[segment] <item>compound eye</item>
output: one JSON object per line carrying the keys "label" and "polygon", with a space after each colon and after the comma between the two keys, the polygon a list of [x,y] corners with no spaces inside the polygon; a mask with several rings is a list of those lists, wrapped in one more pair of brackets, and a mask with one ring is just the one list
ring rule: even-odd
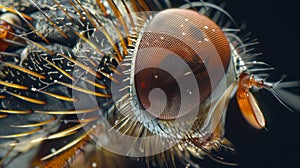
{"label": "compound eye", "polygon": [[[172,120],[187,114],[198,106],[206,99],[207,99],[225,74],[215,70],[222,68],[226,73],[230,59],[230,49],[229,44],[224,34],[218,26],[210,19],[192,10],[178,9],[170,9],[158,13],[148,24],[145,29],[140,40],[136,51],[135,70],[135,77],[134,75],[136,93],[142,106],[148,113],[157,118],[163,120]],[[181,83],[188,80],[191,76],[196,79],[197,87],[188,86],[183,88],[180,87]],[[199,99],[188,98],[195,92],[199,92]],[[188,102],[188,106],[182,110],[180,106],[183,100]],[[163,90],[163,94],[159,93]]]}

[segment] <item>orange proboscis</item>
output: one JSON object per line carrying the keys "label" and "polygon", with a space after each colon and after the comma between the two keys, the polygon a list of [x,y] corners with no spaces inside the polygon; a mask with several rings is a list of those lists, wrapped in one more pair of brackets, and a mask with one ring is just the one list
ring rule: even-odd
{"label": "orange proboscis", "polygon": [[254,97],[250,91],[249,93],[249,89],[254,86],[259,87],[263,84],[258,82],[254,79],[254,76],[251,76],[247,74],[243,73],[240,77],[239,82],[239,87],[236,95],[238,104],[243,115],[249,124],[255,128],[260,129],[265,127],[265,119]]}

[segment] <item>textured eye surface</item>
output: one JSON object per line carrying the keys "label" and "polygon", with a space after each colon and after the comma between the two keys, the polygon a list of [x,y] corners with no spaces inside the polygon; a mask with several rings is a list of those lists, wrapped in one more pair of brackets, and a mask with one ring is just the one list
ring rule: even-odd
{"label": "textured eye surface", "polygon": [[[219,27],[210,19],[194,11],[182,9],[170,9],[158,13],[149,23],[144,31],[137,49],[135,61],[135,71],[139,72],[135,76],[136,91],[140,101],[146,110],[151,105],[148,96],[151,90],[155,88],[160,88],[165,91],[167,99],[167,104],[163,113],[151,115],[161,119],[173,119],[184,114],[177,114],[180,109],[180,102],[183,96],[176,80],[187,80],[188,72],[195,76],[198,86],[197,88],[200,93],[200,100],[191,101],[189,105],[191,109],[203,102],[212,93],[211,83],[207,68],[216,69],[223,66],[226,72],[230,61],[230,49],[228,41]],[[177,65],[178,73],[173,76],[159,68],[165,64],[176,64],[170,57],[177,56],[184,60],[191,70],[191,71],[184,70],[180,65]],[[220,81],[224,74],[219,73],[214,73],[214,78]],[[193,93],[196,91],[189,89],[188,93]],[[187,113],[190,111],[186,110],[182,113]],[[153,68],[143,69],[148,66]],[[221,60],[222,64],[221,63],[215,60]],[[153,98],[154,101],[159,98]],[[158,111],[157,109],[154,113]]]}

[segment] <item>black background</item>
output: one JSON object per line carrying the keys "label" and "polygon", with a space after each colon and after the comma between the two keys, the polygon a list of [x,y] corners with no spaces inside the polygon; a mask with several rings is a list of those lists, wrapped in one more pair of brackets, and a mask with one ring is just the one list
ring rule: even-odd
{"label": "black background", "polygon": [[[248,125],[241,115],[237,106],[235,98],[231,101],[226,122],[226,137],[235,145],[237,152],[235,155],[240,167],[255,167],[259,168],[264,167],[300,167],[300,140],[299,136],[300,132],[300,112],[293,113],[284,108],[272,95],[267,92],[262,91],[257,94],[257,98],[265,116],[268,130],[257,130]],[[287,74],[286,80],[300,80],[299,60],[300,56],[298,49],[300,48],[298,39],[300,39],[299,26],[299,7],[297,1],[263,0],[227,0],[225,9],[229,12],[240,25],[244,24],[247,31],[252,32],[252,38],[257,38],[260,43],[257,47],[264,54],[259,58],[272,65],[276,70],[272,71],[270,79],[275,80],[280,79],[281,75]],[[229,167],[210,162],[206,162],[207,167]],[[298,88],[296,92],[300,93]]]}

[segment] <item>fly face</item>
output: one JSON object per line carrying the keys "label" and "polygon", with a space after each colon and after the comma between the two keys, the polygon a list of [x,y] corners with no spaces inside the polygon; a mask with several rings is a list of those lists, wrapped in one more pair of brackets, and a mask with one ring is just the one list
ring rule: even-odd
{"label": "fly face", "polygon": [[[217,154],[222,150],[232,151],[232,145],[224,136],[225,115],[229,102],[234,95],[243,115],[250,125],[259,129],[264,128],[266,124],[264,116],[252,92],[252,88],[269,90],[286,108],[294,107],[298,111],[300,106],[290,99],[300,97],[283,90],[295,83],[267,82],[264,75],[270,68],[268,64],[252,59],[257,55],[250,49],[258,43],[240,38],[234,20],[225,10],[215,4],[201,1],[179,3],[176,9],[170,9],[175,3],[167,1],[160,2],[156,1],[61,1],[54,1],[6,2],[1,7],[0,33],[1,41],[1,101],[0,118],[2,127],[0,137],[2,143],[0,147],[6,149],[1,154],[2,159],[0,163],[6,167],[15,167],[21,164],[18,158],[24,158],[27,166],[52,167],[65,167],[69,165],[76,167],[112,167],[122,163],[111,158],[112,153],[138,159],[148,166],[175,166],[180,162],[186,166],[199,167],[197,161],[205,156],[223,164],[237,165]],[[112,159],[105,162],[106,157]],[[12,5],[16,8],[6,7]]]}

